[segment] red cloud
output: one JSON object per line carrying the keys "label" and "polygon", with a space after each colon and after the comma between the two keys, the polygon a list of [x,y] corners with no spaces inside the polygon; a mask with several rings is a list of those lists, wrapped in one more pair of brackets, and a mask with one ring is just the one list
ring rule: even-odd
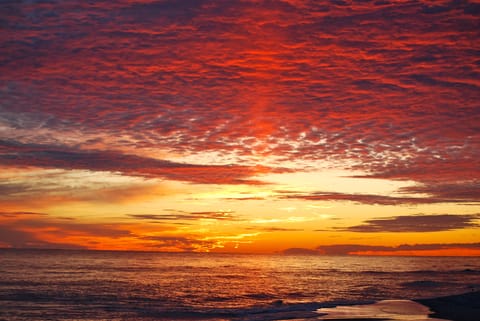
{"label": "red cloud", "polygon": [[[425,181],[435,179],[447,181],[479,176],[480,136],[478,47],[474,40],[479,38],[478,4],[468,1],[433,4],[427,0],[413,3],[353,2],[346,7],[340,3],[281,1],[231,2],[227,1],[195,2],[157,2],[129,1],[116,3],[30,4],[5,2],[1,4],[3,25],[1,41],[0,74],[2,105],[0,116],[4,137],[31,143],[58,143],[57,134],[74,130],[100,137],[103,143],[118,149],[161,149],[188,154],[213,151],[239,162],[252,156],[271,155],[291,160],[336,160],[379,177]],[[259,183],[248,178],[260,169],[240,166],[229,168],[202,166],[172,166],[167,170],[156,161],[151,167],[117,170],[198,182]],[[78,137],[79,144],[91,149],[94,142]],[[32,135],[36,130],[45,130],[43,135]],[[42,161],[24,158],[22,163]],[[44,155],[44,162],[53,157]],[[64,166],[53,161],[52,166]]]}

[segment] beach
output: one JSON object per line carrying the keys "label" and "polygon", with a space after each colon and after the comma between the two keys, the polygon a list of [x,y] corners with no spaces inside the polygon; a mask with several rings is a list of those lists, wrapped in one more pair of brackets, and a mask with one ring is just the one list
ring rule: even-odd
{"label": "beach", "polygon": [[436,298],[415,300],[418,302],[428,307],[434,312],[433,317],[441,318],[456,321],[476,321],[480,320],[480,291],[472,291],[472,292],[456,295]]}

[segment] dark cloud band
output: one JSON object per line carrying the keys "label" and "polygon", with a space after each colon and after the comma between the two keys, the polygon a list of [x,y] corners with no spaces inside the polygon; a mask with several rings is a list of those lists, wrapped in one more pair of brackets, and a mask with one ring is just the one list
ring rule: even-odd
{"label": "dark cloud band", "polygon": [[368,233],[387,232],[430,232],[447,231],[461,229],[465,229],[480,228],[479,222],[480,218],[479,214],[466,215],[454,214],[438,214],[436,215],[422,215],[400,216],[371,219],[367,220],[362,224],[348,227],[342,230],[354,232]]}

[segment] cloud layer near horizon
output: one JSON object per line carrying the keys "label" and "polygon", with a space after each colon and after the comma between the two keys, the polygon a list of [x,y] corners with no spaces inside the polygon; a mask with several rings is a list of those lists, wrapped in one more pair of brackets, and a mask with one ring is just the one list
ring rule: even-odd
{"label": "cloud layer near horizon", "polygon": [[[53,248],[72,249],[103,248],[107,246],[113,249],[162,250],[188,251],[199,250],[204,251],[218,246],[218,240],[205,240],[197,235],[177,231],[175,220],[159,220],[158,223],[166,223],[162,225],[156,224],[151,229],[146,229],[144,224],[132,220],[126,221],[118,218],[108,223],[99,221],[86,223],[72,218],[55,217],[44,213],[18,212],[0,212],[0,247],[29,248],[41,248],[46,249]],[[184,217],[178,220],[192,220],[194,217]],[[143,215],[142,219],[147,219],[147,215]],[[211,212],[208,217],[212,217]]]}
{"label": "cloud layer near horizon", "polygon": [[458,251],[465,249],[474,250],[478,252],[480,249],[480,243],[433,243],[431,244],[403,244],[396,246],[383,246],[373,245],[351,244],[345,244],[325,245],[319,246],[315,249],[297,248],[291,248],[283,251],[284,254],[295,255],[363,255],[361,254],[373,255],[382,253],[386,253],[392,255],[398,254],[409,255],[416,253],[422,254],[422,251],[457,250]]}

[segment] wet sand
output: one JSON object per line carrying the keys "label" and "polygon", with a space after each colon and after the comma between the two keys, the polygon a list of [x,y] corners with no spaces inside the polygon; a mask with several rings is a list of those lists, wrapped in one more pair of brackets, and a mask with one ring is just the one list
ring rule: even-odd
{"label": "wet sand", "polygon": [[356,321],[381,321],[394,320],[403,321],[407,320],[424,321],[445,321],[441,319],[429,317],[430,309],[426,306],[410,300],[384,300],[372,304],[349,306],[338,306],[334,308],[325,308],[317,310],[317,312],[325,315],[319,318],[319,320],[329,321],[338,320],[347,321],[345,320]]}

